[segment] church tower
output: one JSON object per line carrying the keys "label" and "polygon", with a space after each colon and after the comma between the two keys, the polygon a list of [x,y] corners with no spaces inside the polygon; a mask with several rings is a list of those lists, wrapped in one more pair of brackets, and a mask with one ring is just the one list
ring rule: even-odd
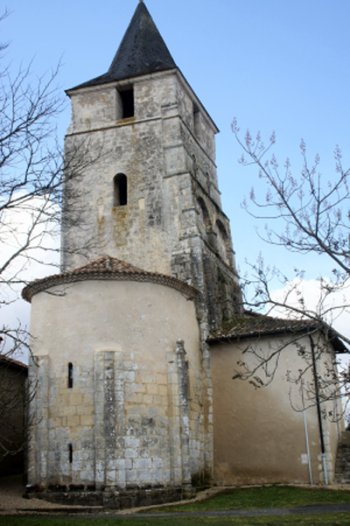
{"label": "church tower", "polygon": [[[31,361],[29,365],[29,384],[33,393],[29,400],[28,431],[28,491],[39,497],[55,501],[120,508],[178,500],[193,495],[196,487],[211,483],[224,484],[305,481],[305,414],[289,413],[291,391],[282,385],[291,372],[300,370],[300,345],[307,350],[318,331],[324,342],[324,328],[307,321],[279,320],[265,316],[243,313],[228,220],[222,211],[216,173],[215,156],[216,126],[174,62],[144,3],[140,1],[108,72],[67,91],[72,103],[72,120],[66,138],[66,170],[62,224],[62,272],[35,281],[25,287],[23,297],[31,303]],[[252,393],[249,382],[232,382],[235,364],[242,364],[243,371],[260,356],[276,358],[276,347],[284,350],[277,359],[283,369],[276,373],[273,386]],[[310,444],[318,444],[318,414],[308,411]],[[318,470],[320,452],[314,447],[314,470]],[[335,454],[335,425],[328,438]],[[304,378],[313,387],[314,376]]]}
{"label": "church tower", "polygon": [[[62,271],[70,270],[104,255],[115,257],[151,272],[158,272],[177,278],[198,289],[202,295],[205,317],[210,327],[214,328],[240,310],[241,300],[234,260],[229,222],[222,210],[215,163],[215,136],[217,127],[189,85],[177,66],[143,2],[140,2],[107,73],[67,91],[72,103],[72,120],[66,137],[67,177],[64,204],[62,246]],[[83,158],[84,169],[75,162],[70,163],[70,156],[79,157],[79,151]]]}
{"label": "church tower", "polygon": [[31,327],[33,359],[29,369],[30,382],[37,387],[30,403],[30,420],[35,423],[29,431],[28,479],[29,487],[54,500],[64,500],[67,490],[72,500],[99,503],[119,507],[178,499],[191,495],[195,486],[211,480],[213,473],[213,396],[208,338],[210,330],[241,309],[240,293],[236,274],[228,220],[221,208],[215,165],[215,136],[217,128],[174,62],[144,3],[140,2],[108,72],[68,91],[72,104],[72,121],[66,137],[66,174],[62,223],[62,273],[33,282],[24,289],[23,297],[32,303]]}

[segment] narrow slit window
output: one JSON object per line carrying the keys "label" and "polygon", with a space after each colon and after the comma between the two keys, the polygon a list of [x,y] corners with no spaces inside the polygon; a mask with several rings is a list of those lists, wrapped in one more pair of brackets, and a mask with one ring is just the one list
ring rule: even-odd
{"label": "narrow slit window", "polygon": [[127,89],[119,91],[120,98],[121,102],[122,119],[124,119],[129,118],[134,116],[134,91],[132,87]]}
{"label": "narrow slit window", "polygon": [[68,388],[73,388],[73,364],[70,362],[68,365]]}
{"label": "narrow slit window", "polygon": [[193,106],[193,125],[194,135],[198,138],[200,134],[200,112],[198,107],[195,103]]}
{"label": "narrow slit window", "polygon": [[127,178],[125,174],[119,173],[114,177],[113,182],[113,207],[123,206],[127,204]]}
{"label": "narrow slit window", "polygon": [[68,449],[69,463],[72,464],[73,462],[73,446],[70,442],[68,445]]}

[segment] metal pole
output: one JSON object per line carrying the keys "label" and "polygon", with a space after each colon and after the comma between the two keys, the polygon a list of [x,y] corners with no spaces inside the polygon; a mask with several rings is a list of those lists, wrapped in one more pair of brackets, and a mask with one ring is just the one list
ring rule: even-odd
{"label": "metal pole", "polygon": [[310,342],[311,348],[312,362],[313,374],[314,378],[315,390],[316,406],[318,419],[319,429],[319,433],[321,449],[321,455],[322,467],[324,479],[324,484],[328,485],[329,481],[328,477],[327,460],[327,456],[325,446],[323,426],[321,409],[320,404],[320,400],[319,387],[317,373],[316,361],[315,352],[315,345],[313,339],[311,335],[309,335]]}
{"label": "metal pole", "polygon": [[309,480],[310,484],[313,485],[313,478],[312,469],[311,454],[310,450],[309,437],[306,412],[304,398],[304,383],[302,378],[301,383],[302,400],[303,406],[303,410],[304,430],[305,436],[306,450],[308,458],[308,462]]}

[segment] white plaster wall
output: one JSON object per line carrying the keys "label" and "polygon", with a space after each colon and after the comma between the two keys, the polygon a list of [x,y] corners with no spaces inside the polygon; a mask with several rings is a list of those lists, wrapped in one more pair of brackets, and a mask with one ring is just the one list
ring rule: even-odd
{"label": "white plaster wall", "polygon": [[[307,369],[304,379],[306,387],[305,396],[308,388],[313,390],[313,378],[309,360],[305,361],[298,351],[304,348],[309,350],[309,340],[305,336],[296,343],[290,343],[294,338],[287,336],[283,338],[273,337],[227,343],[215,344],[212,349],[214,436],[214,477],[217,484],[256,483],[275,483],[310,482],[309,466],[305,456],[307,452],[306,444],[305,425],[306,420],[310,446],[310,456],[312,479],[314,483],[323,482],[319,430],[316,409],[313,401],[305,412],[305,421],[302,409],[303,405],[299,388],[289,382],[287,378],[301,370]],[[237,362],[243,362],[250,368],[256,361],[245,351],[249,348],[259,352],[261,356],[267,357],[276,350],[282,349],[278,355],[278,363],[273,359],[267,370],[269,375],[277,364],[271,384],[266,387],[256,388],[247,380],[232,379],[236,371],[241,369]],[[325,403],[323,407],[323,424],[327,449],[328,471],[331,480],[333,474],[338,430],[338,424],[325,417],[333,403]],[[270,377],[260,370],[255,374],[265,381]]]}

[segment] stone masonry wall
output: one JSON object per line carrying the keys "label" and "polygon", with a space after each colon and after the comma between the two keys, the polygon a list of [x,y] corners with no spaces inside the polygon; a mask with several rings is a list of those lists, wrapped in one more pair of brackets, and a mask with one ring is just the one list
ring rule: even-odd
{"label": "stone masonry wall", "polygon": [[[194,304],[174,289],[151,283],[88,281],[70,284],[66,289],[56,287],[48,293],[42,292],[34,296],[32,318],[33,350],[37,366],[31,365],[31,378],[39,384],[31,409],[34,424],[31,430],[29,462],[29,483],[33,486],[56,487],[81,486],[87,488],[103,489],[110,486],[118,488],[180,486],[190,484],[192,477],[202,476],[206,469],[206,435],[203,417],[203,408],[207,403],[202,381],[203,369],[198,328]],[[69,388],[68,373],[69,363],[73,371],[73,386]]]}
{"label": "stone masonry wall", "polygon": [[[73,177],[66,187],[65,211],[63,217],[63,268],[72,268],[101,255],[106,254],[123,259],[146,270],[170,274],[195,286],[201,291],[209,313],[209,326],[214,327],[240,309],[241,300],[232,247],[229,222],[222,210],[217,182],[215,159],[215,126],[181,76],[174,71],[133,79],[135,115],[127,119],[118,120],[115,92],[118,86],[113,84],[72,92],[73,117],[66,141],[67,152],[75,148],[81,142],[95,160],[79,176]],[[113,178],[118,173],[125,173],[128,181],[127,205],[113,207]]]}

